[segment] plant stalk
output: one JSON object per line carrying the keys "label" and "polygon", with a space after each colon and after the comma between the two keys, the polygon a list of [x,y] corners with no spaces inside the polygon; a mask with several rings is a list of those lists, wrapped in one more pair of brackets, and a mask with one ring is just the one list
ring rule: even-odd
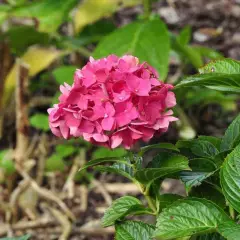
{"label": "plant stalk", "polygon": [[144,14],[144,18],[147,19],[149,18],[151,11],[151,0],[143,0]]}
{"label": "plant stalk", "polygon": [[235,220],[235,212],[233,208],[234,207],[229,206],[229,212],[232,219]]}

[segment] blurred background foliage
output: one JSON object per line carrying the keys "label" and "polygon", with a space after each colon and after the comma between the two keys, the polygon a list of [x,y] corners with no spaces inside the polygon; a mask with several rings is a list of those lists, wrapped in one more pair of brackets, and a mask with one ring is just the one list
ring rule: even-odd
{"label": "blurred background foliage", "polygon": [[[222,26],[215,28],[201,29],[200,33],[190,21],[174,29],[172,23],[174,15],[167,17],[163,10],[170,9],[173,13],[177,12],[177,1],[115,0],[18,0],[0,1],[0,138],[0,182],[8,187],[6,200],[11,194],[17,181],[14,164],[15,134],[16,136],[15,124],[14,91],[16,84],[17,65],[16,60],[20,58],[29,67],[29,120],[30,130],[29,137],[34,149],[44,141],[44,150],[36,151],[31,158],[38,162],[42,153],[44,161],[43,167],[45,176],[50,180],[54,174],[62,173],[64,181],[67,179],[75,160],[79,155],[84,156],[84,160],[107,157],[124,156],[126,151],[120,148],[114,151],[103,148],[97,148],[79,139],[74,139],[67,142],[63,140],[57,140],[50,134],[46,109],[58,101],[59,91],[59,85],[65,83],[72,84],[74,71],[84,65],[90,56],[98,58],[111,54],[122,55],[128,53],[139,57],[141,61],[147,61],[157,69],[160,75],[160,79],[175,85],[185,76],[189,74],[197,73],[197,69],[209,61],[222,58],[224,54],[202,43],[202,38],[218,38],[223,32]],[[205,130],[202,125],[214,116],[223,120],[231,111],[234,115],[238,108],[236,95],[195,87],[187,91],[183,90],[176,90],[178,105],[174,110],[180,121],[172,129],[169,134],[154,140],[156,142],[166,139],[170,141],[176,141],[179,137],[185,139],[194,138],[196,133],[211,132],[214,136],[223,133],[215,129]],[[75,172],[74,178],[76,182],[80,181],[87,184],[96,176],[94,172]],[[130,14],[122,17],[116,14],[130,10]],[[193,43],[193,39],[198,37],[198,44]],[[194,5],[198,5],[197,1],[191,1]],[[239,19],[236,14],[233,18]],[[78,162],[78,166],[84,163]],[[221,126],[225,126],[223,121]]]}

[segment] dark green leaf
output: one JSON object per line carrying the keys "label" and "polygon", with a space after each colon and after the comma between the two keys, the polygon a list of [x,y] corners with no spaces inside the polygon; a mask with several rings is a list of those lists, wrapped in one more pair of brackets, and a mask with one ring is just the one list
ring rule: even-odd
{"label": "dark green leaf", "polygon": [[162,211],[162,209],[167,207],[176,201],[183,198],[183,196],[175,194],[163,194],[159,196],[160,211]]}
{"label": "dark green leaf", "polygon": [[205,86],[206,87],[217,90],[222,91],[226,91],[231,92],[240,93],[240,74],[235,74],[215,73],[208,73],[206,74],[197,74],[187,78],[183,79],[180,83],[176,85],[175,89],[182,87]]}
{"label": "dark green leaf", "polygon": [[56,80],[59,84],[62,84],[67,83],[72,85],[73,81],[74,74],[77,68],[78,67],[72,66],[63,66],[56,68],[53,72],[53,74]]}
{"label": "dark green leaf", "polygon": [[136,221],[127,221],[120,223],[116,224],[116,234],[115,239],[118,240],[150,240],[152,239],[152,235],[154,231],[154,226],[142,222]]}
{"label": "dark green leaf", "polygon": [[193,197],[204,198],[213,202],[222,208],[226,208],[226,203],[224,195],[221,192],[221,191],[220,187],[215,185],[216,184],[212,184],[204,182],[199,186],[197,186],[191,189],[190,193],[189,191],[189,196]]}
{"label": "dark green leaf", "polygon": [[222,166],[220,173],[220,178],[223,192],[228,202],[232,205],[234,209],[240,212],[240,160],[240,143],[226,158]]}
{"label": "dark green leaf", "polygon": [[227,129],[221,143],[220,149],[221,151],[225,151],[233,149],[234,147],[240,143],[240,114],[239,114],[230,125]]}
{"label": "dark green leaf", "polygon": [[240,62],[232,59],[223,59],[219,60],[213,61],[209,63],[203,67],[199,69],[199,71],[201,74],[206,73],[213,73],[211,72],[217,73],[234,74],[240,74]]}
{"label": "dark green leaf", "polygon": [[[135,175],[135,178],[140,182],[145,184],[149,184],[156,179],[160,178],[173,173],[183,170],[189,169],[188,165],[188,161],[187,158],[181,155],[172,155],[171,157],[166,159],[162,159],[159,163],[158,168],[149,168],[145,168],[137,171]],[[157,156],[161,157],[161,153]],[[158,161],[155,159],[157,158],[156,156],[154,161]]]}
{"label": "dark green leaf", "polygon": [[230,221],[226,222],[224,222],[219,225],[218,228],[218,232],[228,240],[236,240],[240,238],[240,225],[235,223],[236,222]]}
{"label": "dark green leaf", "polygon": [[217,226],[221,223],[229,220],[229,218],[222,209],[213,203],[207,200],[203,199],[193,198],[188,198],[190,199],[179,200],[163,210],[159,215],[157,220],[157,224],[155,234],[156,239],[166,240],[181,237],[190,236],[195,234],[207,232],[216,230]]}
{"label": "dark green leaf", "polygon": [[220,138],[212,136],[205,136],[201,135],[197,137],[199,138],[197,139],[209,142],[212,144],[218,149],[220,148],[221,140]]}
{"label": "dark green leaf", "polygon": [[157,144],[149,145],[141,148],[140,153],[139,151],[139,155],[142,155],[140,156],[145,155],[143,154],[149,150],[154,149],[166,149],[175,151],[179,152],[179,149],[174,145],[170,143],[159,143]]}
{"label": "dark green leaf", "polygon": [[132,165],[125,159],[121,157],[122,158],[116,157],[104,157],[106,158],[101,158],[92,160],[86,163],[79,171],[81,171],[90,167],[92,167],[98,165],[102,163],[111,162],[116,162],[123,163],[130,166]]}
{"label": "dark green leaf", "polygon": [[159,19],[144,21],[135,22],[130,24],[115,31],[103,39],[99,44],[95,50],[93,57],[98,58],[104,57],[110,54],[115,54],[119,56],[126,54],[131,54],[135,56],[140,58],[141,61],[145,61],[154,67],[159,71],[161,79],[165,79],[167,75],[168,71],[168,64],[170,47],[170,43],[169,34],[166,26],[164,22]]}
{"label": "dark green leaf", "polygon": [[127,151],[123,148],[110,149],[102,147],[100,148],[98,148],[93,152],[92,157],[94,159],[114,157],[119,158],[124,157],[127,153]]}
{"label": "dark green leaf", "polygon": [[37,114],[36,114],[32,116],[31,115],[30,122],[31,126],[35,127],[36,128],[44,131],[48,131],[49,129],[49,125],[48,116],[47,114],[43,114],[39,113]]}
{"label": "dark green leaf", "polygon": [[226,239],[224,238],[218,233],[208,233],[210,234],[206,234],[192,237],[190,240],[222,240]]}
{"label": "dark green leaf", "polygon": [[114,201],[108,209],[106,210],[104,215],[102,219],[102,224],[105,228],[106,227],[113,225],[118,220],[120,220],[126,216],[130,213],[132,213],[132,209],[136,209],[139,207],[143,207],[140,201],[137,199],[133,197],[129,196],[124,196]]}

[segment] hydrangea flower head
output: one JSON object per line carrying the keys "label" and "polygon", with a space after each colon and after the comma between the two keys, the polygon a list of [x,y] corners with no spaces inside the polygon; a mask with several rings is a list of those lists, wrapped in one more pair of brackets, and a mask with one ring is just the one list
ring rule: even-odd
{"label": "hydrangea flower head", "polygon": [[60,87],[61,95],[59,98],[59,103],[48,109],[50,127],[54,135],[67,139],[71,137],[82,137],[86,140],[95,144],[115,148],[121,145],[128,149],[138,140],[148,141],[157,133],[162,133],[167,131],[170,122],[178,120],[173,115],[171,108],[176,105],[175,95],[171,91],[174,86],[160,82],[156,70],[146,63],[139,63],[139,59],[130,55],[126,55],[120,58],[114,55],[97,60],[90,58],[89,62],[80,70],[76,70],[74,78],[74,82],[72,86],[65,84]]}

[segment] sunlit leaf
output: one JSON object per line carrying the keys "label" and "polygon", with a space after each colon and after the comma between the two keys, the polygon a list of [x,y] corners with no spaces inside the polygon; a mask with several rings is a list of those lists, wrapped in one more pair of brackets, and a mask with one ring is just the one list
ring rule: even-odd
{"label": "sunlit leaf", "polygon": [[48,131],[49,129],[49,124],[48,115],[46,114],[45,114],[40,113],[36,114],[32,116],[31,115],[30,122],[31,126],[35,127],[36,128],[44,131]]}
{"label": "sunlit leaf", "polygon": [[65,82],[72,85],[73,81],[74,74],[77,68],[76,66],[63,66],[59,67],[55,69],[54,68],[53,74],[56,80],[59,84],[64,84]]}

